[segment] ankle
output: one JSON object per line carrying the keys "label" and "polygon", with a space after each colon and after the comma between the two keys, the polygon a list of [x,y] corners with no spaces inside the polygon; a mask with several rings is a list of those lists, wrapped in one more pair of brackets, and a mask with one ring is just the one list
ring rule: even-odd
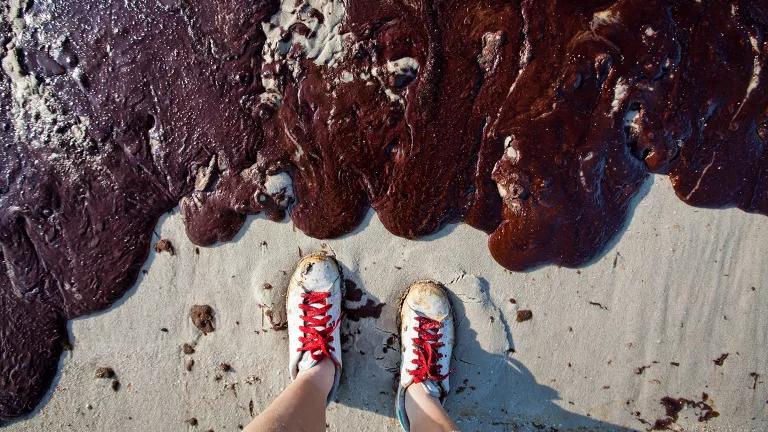
{"label": "ankle", "polygon": [[317,390],[322,392],[327,395],[331,391],[335,377],[335,365],[331,359],[326,357],[314,366],[308,369],[299,372],[296,379],[303,381],[314,386]]}
{"label": "ankle", "polygon": [[429,393],[424,387],[421,383],[413,383],[407,387],[406,392],[406,402],[410,397],[412,404],[420,407],[426,405],[441,405],[440,400]]}
{"label": "ankle", "polygon": [[458,428],[444,410],[439,399],[429,394],[422,384],[418,383],[413,383],[406,389],[405,402],[405,411],[411,424],[411,430],[417,431],[441,432],[458,431]]}

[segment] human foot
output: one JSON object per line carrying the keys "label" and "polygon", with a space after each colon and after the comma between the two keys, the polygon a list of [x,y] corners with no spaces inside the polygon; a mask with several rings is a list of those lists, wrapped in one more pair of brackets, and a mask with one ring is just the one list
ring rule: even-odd
{"label": "human foot", "polygon": [[428,395],[443,403],[449,391],[449,373],[450,359],[454,343],[454,320],[450,303],[445,289],[441,284],[431,281],[419,281],[412,284],[404,294],[400,309],[401,366],[396,405],[397,418],[405,431],[410,431],[410,423],[406,410],[406,391],[412,385],[422,386]]}
{"label": "human foot", "polygon": [[323,253],[317,253],[306,256],[300,260],[289,284],[286,305],[288,324],[290,358],[289,367],[291,379],[295,380],[300,372],[307,371],[326,359],[330,359],[335,367],[333,383],[327,398],[328,403],[334,399],[338,386],[342,366],[339,329],[341,312],[341,272],[335,258]]}

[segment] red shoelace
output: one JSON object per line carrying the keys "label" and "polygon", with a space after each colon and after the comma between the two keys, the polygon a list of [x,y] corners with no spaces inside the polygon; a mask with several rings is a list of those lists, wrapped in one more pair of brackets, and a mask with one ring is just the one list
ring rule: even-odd
{"label": "red shoelace", "polygon": [[301,317],[305,325],[299,327],[300,331],[304,333],[304,337],[298,337],[302,345],[297,351],[305,351],[309,352],[314,360],[319,361],[327,356],[336,362],[331,353],[334,349],[330,344],[334,339],[332,333],[339,324],[340,319],[333,323],[329,323],[331,317],[327,313],[332,306],[326,302],[331,292],[309,292],[301,295],[304,300],[298,307],[305,313]]}
{"label": "red shoelace", "polygon": [[418,337],[412,339],[415,346],[414,352],[418,358],[412,360],[412,363],[416,365],[416,369],[407,371],[412,375],[414,383],[418,383],[430,380],[436,382],[441,381],[447,377],[447,374],[440,374],[438,361],[443,357],[438,351],[444,344],[439,341],[442,334],[438,333],[442,325],[440,322],[426,317],[415,317],[418,324],[416,329]]}

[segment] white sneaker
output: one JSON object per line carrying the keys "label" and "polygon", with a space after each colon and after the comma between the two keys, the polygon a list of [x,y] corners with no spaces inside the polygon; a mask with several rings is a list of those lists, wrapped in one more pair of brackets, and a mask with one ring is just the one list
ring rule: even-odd
{"label": "white sneaker", "polygon": [[342,296],[341,288],[342,280],[340,268],[334,258],[323,253],[314,253],[301,259],[291,279],[287,293],[286,308],[288,324],[289,346],[290,355],[289,368],[291,379],[295,380],[299,372],[309,369],[317,364],[326,357],[332,360],[336,368],[333,386],[327,398],[327,403],[333,400],[338,389],[342,365],[340,341],[340,323]]}
{"label": "white sneaker", "polygon": [[429,394],[439,399],[443,403],[450,389],[448,376],[451,356],[454,343],[454,320],[451,306],[446,290],[441,284],[431,281],[417,281],[410,286],[403,296],[400,311],[401,368],[396,405],[396,415],[404,431],[408,432],[410,427],[405,408],[405,399],[406,389],[411,385],[422,385]]}

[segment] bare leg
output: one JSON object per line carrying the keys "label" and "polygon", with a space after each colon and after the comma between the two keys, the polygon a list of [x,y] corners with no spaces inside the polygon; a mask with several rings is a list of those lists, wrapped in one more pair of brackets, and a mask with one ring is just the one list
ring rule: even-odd
{"label": "bare leg", "polygon": [[324,432],[326,428],[326,419],[325,414],[327,397],[333,384],[335,367],[331,360],[326,358],[315,366],[305,371],[300,372],[295,380],[258,416],[243,430],[247,432]]}
{"label": "bare leg", "polygon": [[438,399],[428,394],[421,384],[412,384],[406,389],[405,405],[412,432],[448,432],[459,431],[458,427],[448,415]]}

